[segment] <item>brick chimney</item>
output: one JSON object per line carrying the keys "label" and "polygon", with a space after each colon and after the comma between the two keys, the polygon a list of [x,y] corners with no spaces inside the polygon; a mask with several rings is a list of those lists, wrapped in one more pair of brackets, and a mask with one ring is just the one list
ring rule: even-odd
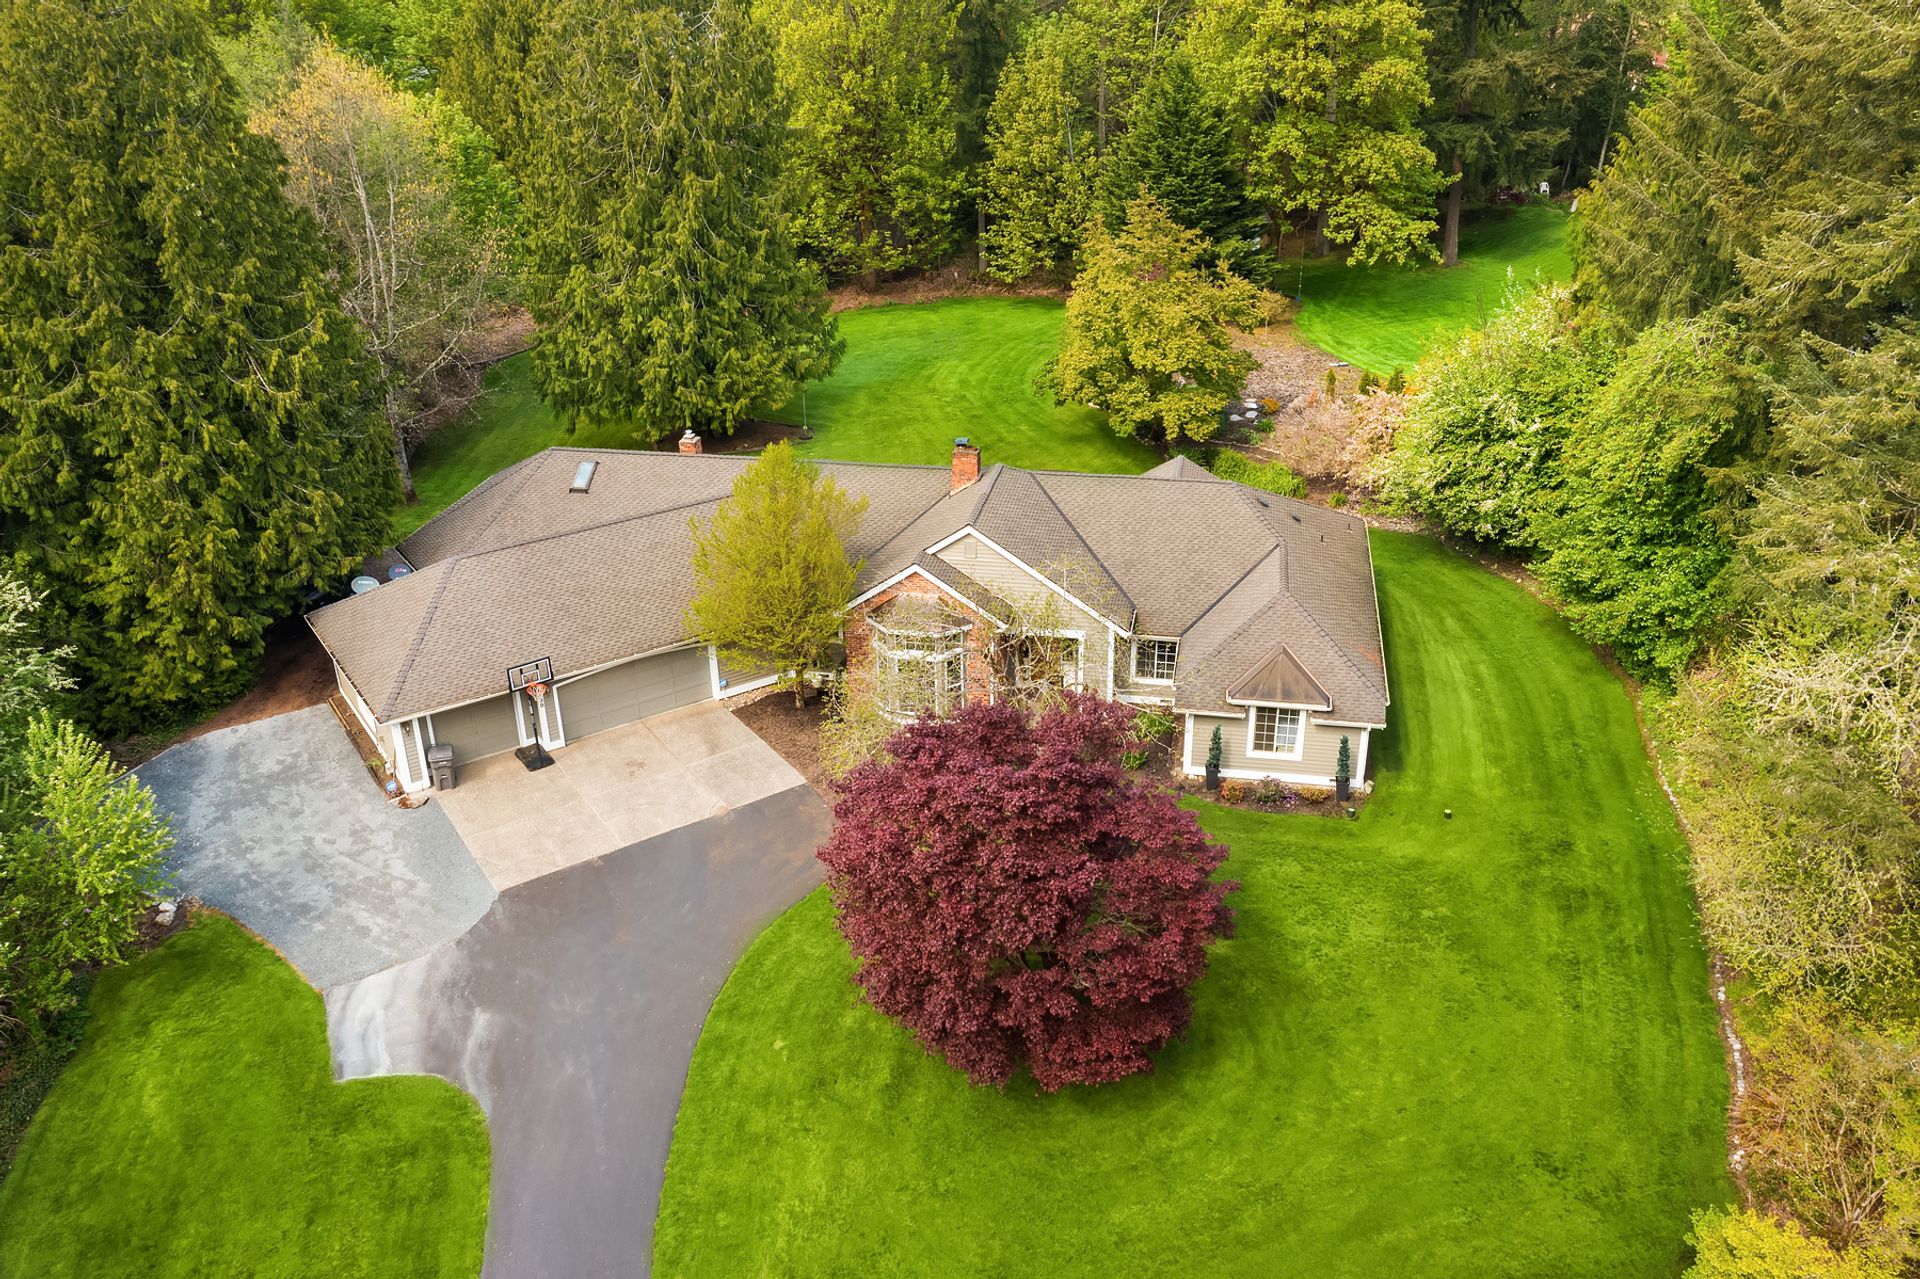
{"label": "brick chimney", "polygon": [[967,437],[960,437],[955,440],[951,461],[951,479],[950,492],[957,492],[978,480],[981,467],[980,448],[972,445]]}
{"label": "brick chimney", "polygon": [[682,454],[700,454],[703,450],[702,440],[689,428],[678,441],[678,452]]}

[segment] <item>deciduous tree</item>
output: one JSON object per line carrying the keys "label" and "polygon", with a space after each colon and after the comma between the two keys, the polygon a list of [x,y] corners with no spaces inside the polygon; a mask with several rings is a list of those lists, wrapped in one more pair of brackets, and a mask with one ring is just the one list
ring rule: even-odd
{"label": "deciduous tree", "polygon": [[361,325],[367,347],[382,364],[385,411],[396,465],[407,497],[414,497],[409,458],[425,390],[457,357],[462,343],[490,312],[495,274],[500,270],[510,226],[475,222],[461,213],[452,163],[434,136],[433,119],[420,102],[394,89],[382,75],[323,41],[309,49],[286,88],[252,112],[252,127],[278,142],[287,159],[287,193],[313,214],[335,263],[342,307]]}
{"label": "deciduous tree", "polygon": [[1416,122],[1429,99],[1420,6],[1407,0],[1200,0],[1187,47],[1205,84],[1230,109],[1249,148],[1249,188],[1277,221],[1309,220],[1320,252],[1329,244],[1348,245],[1353,262],[1432,259],[1433,200],[1443,183]]}
{"label": "deciduous tree", "polygon": [[333,584],[384,540],[397,488],[379,406],[378,370],[327,286],[328,262],[311,217],[285,198],[278,148],[248,130],[200,13],[166,0],[134,0],[106,9],[72,0],[7,0],[0,17],[0,355],[0,542],[23,577],[48,594],[47,628],[71,647],[90,715],[115,727],[179,715],[229,696],[246,681],[268,623],[291,611],[314,584]]}
{"label": "deciduous tree", "polygon": [[1153,198],[1141,195],[1131,202],[1125,227],[1115,235],[1096,225],[1087,245],[1087,260],[1068,303],[1061,349],[1054,366],[1054,391],[1061,400],[1086,402],[1106,410],[1114,430],[1169,442],[1206,440],[1218,428],[1220,411],[1239,390],[1254,361],[1233,343],[1230,327],[1250,328],[1259,321],[1256,289],[1216,260],[1209,268],[1205,238],[1175,222]]}
{"label": "deciduous tree", "polygon": [[731,496],[721,502],[707,523],[692,519],[695,597],[688,611],[688,629],[701,642],[716,645],[728,658],[746,663],[772,662],[791,673],[796,704],[804,704],[804,675],[822,666],[829,647],[837,641],[860,565],[849,560],[846,549],[865,510],[865,499],[852,499],[826,474],[796,455],[783,440],[771,446],[736,478]]}
{"label": "deciduous tree", "polygon": [[872,1004],[977,1083],[1003,1085],[1024,1067],[1043,1090],[1110,1081],[1151,1069],[1153,1055],[1190,1023],[1190,988],[1204,973],[1207,947],[1231,931],[1230,884],[1212,879],[1225,857],[1164,789],[1127,781],[1120,765],[1133,710],[1074,693],[1034,718],[1009,705],[973,705],[946,719],[921,721],[901,731],[880,758],[859,766],[841,784],[835,832],[822,851],[843,932],[859,963],[857,979]]}

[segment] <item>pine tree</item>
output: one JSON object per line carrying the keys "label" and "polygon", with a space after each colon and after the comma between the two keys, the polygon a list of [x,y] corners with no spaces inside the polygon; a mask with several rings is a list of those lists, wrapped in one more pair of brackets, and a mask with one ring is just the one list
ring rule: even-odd
{"label": "pine tree", "polygon": [[1205,96],[1188,59],[1177,52],[1162,64],[1133,103],[1128,130],[1115,145],[1102,172],[1102,212],[1110,230],[1123,223],[1129,202],[1143,192],[1153,196],[1176,222],[1199,233],[1243,277],[1259,279],[1271,259],[1260,250],[1263,216],[1257,203],[1247,196],[1229,120],[1221,107]]}
{"label": "pine tree", "polygon": [[383,540],[396,491],[374,367],[325,285],[326,259],[311,219],[286,201],[277,148],[247,131],[201,14],[166,0],[135,0],[105,8],[74,0],[6,0],[0,23],[0,365],[0,541],[17,571],[47,594],[51,631],[71,648],[92,718],[114,728],[206,707],[244,684],[268,623],[290,611],[313,584],[332,584]]}
{"label": "pine tree", "polygon": [[1187,47],[1204,84],[1227,105],[1249,146],[1249,189],[1276,221],[1308,220],[1319,252],[1334,244],[1351,246],[1350,257],[1359,262],[1432,258],[1433,201],[1444,182],[1417,128],[1417,114],[1429,101],[1420,8],[1407,0],[1202,0]]}
{"label": "pine tree", "polygon": [[776,101],[768,38],[731,2],[694,17],[668,9],[604,11],[582,0],[558,6],[536,44],[531,70],[540,86],[529,135],[526,186],[534,280],[532,309],[541,326],[533,356],[540,387],[557,410],[584,421],[631,421],[643,440],[686,430],[727,433],[759,400],[780,400],[804,381],[828,374],[843,350],[815,276],[797,259],[789,237],[779,149],[785,122],[768,105]]}

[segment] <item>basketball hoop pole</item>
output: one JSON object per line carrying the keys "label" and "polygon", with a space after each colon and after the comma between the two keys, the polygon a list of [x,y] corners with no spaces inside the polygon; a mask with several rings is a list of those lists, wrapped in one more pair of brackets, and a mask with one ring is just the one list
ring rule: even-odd
{"label": "basketball hoop pole", "polygon": [[554,762],[541,740],[541,712],[553,675],[551,659],[544,658],[510,668],[508,672],[508,686],[511,695],[525,693],[533,703],[533,719],[534,739],[531,744],[516,752],[530,772],[550,766]]}

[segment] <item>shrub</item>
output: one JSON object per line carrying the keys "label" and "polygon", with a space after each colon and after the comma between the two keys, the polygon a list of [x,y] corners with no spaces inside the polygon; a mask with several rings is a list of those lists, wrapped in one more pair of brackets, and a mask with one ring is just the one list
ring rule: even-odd
{"label": "shrub", "polygon": [[1299,497],[1305,495],[1306,487],[1304,481],[1283,464],[1276,462],[1258,463],[1242,454],[1229,450],[1222,450],[1217,453],[1209,469],[1218,477],[1284,496]]}
{"label": "shrub", "polygon": [[915,722],[888,742],[885,758],[861,764],[839,784],[835,831],[822,850],[842,932],[860,963],[856,978],[874,1007],[903,1023],[924,1045],[980,1084],[1004,1085],[1024,1065],[1042,1089],[1106,1082],[1152,1069],[1151,1054],[1184,1030],[1191,1016],[1190,988],[1205,971],[1206,947],[1231,932],[1230,885],[1210,879],[1226,856],[1163,789],[1127,782],[1117,762],[1133,716],[1126,706],[1077,693],[1033,717],[1005,704],[967,706],[947,719]]}
{"label": "shrub", "polygon": [[1217,793],[1221,801],[1230,804],[1238,804],[1244,802],[1249,792],[1249,786],[1246,782],[1235,779],[1222,779]]}
{"label": "shrub", "polygon": [[1334,793],[1330,788],[1315,786],[1299,786],[1295,792],[1300,802],[1316,804],[1325,802],[1333,797]]}
{"label": "shrub", "polygon": [[1364,397],[1378,386],[1378,377],[1370,370],[1363,370],[1359,378],[1357,389],[1358,393]]}
{"label": "shrub", "polygon": [[1751,1038],[1755,1065],[1752,1088],[1739,1113],[1739,1139],[1750,1155],[1754,1188],[1764,1199],[1790,1208],[1794,1216],[1835,1245],[1901,1261],[1920,1261],[1920,1049],[1907,1037],[1851,1025],[1824,1001],[1795,1001],[1782,1008],[1769,1028]]}
{"label": "shrub", "polygon": [[1279,412],[1281,406],[1278,401],[1270,397],[1261,397],[1258,402],[1262,413],[1270,417]]}
{"label": "shrub", "polygon": [[1406,380],[1403,370],[1397,365],[1391,372],[1384,385],[1384,390],[1390,394],[1400,394],[1405,390]]}
{"label": "shrub", "polygon": [[164,862],[172,842],[166,822],[156,813],[151,793],[112,761],[100,745],[69,722],[43,714],[30,723],[4,785],[4,805],[0,807],[0,1015],[20,1022],[36,1037],[49,1019],[75,1006],[74,971],[79,965],[121,963],[136,941],[140,914],[165,884]]}
{"label": "shrub", "polygon": [[1689,1240],[1696,1250],[1695,1261],[1683,1279],[1894,1279],[1893,1272],[1876,1267],[1861,1257],[1837,1254],[1827,1243],[1807,1237],[1792,1225],[1751,1210],[1722,1210],[1696,1214]]}
{"label": "shrub", "polygon": [[1333,399],[1337,394],[1338,389],[1337,374],[1335,368],[1329,367],[1326,371],[1324,381],[1324,391],[1329,400]]}
{"label": "shrub", "polygon": [[1348,501],[1348,495],[1344,492],[1334,492],[1328,496],[1328,505],[1332,508],[1336,509],[1344,507]]}
{"label": "shrub", "polygon": [[1222,729],[1217,725],[1211,734],[1206,762],[1208,768],[1217,770],[1221,766],[1223,755]]}

